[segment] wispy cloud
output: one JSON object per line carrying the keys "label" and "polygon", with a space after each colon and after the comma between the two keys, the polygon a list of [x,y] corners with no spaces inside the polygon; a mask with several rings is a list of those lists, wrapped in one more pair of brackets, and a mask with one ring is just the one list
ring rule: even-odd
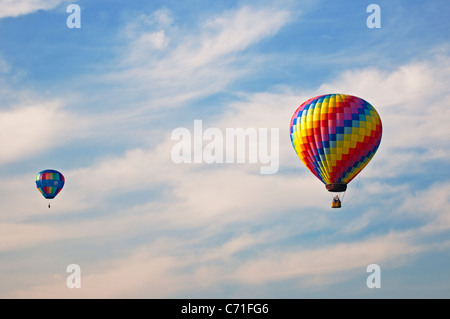
{"label": "wispy cloud", "polygon": [[304,284],[316,286],[316,285],[329,284],[335,281],[340,281],[339,276],[350,271],[357,273],[372,263],[386,264],[400,260],[405,256],[419,252],[425,248],[411,244],[402,234],[394,234],[354,243],[341,243],[312,250],[303,250],[286,253],[285,252],[273,253],[260,259],[253,260],[241,266],[237,271],[238,278],[242,281],[254,283],[260,283],[268,281],[291,279],[295,278],[302,279]]}
{"label": "wispy cloud", "polygon": [[0,74],[3,73],[8,73],[11,69],[11,67],[9,63],[0,55]]}
{"label": "wispy cloud", "polygon": [[[311,249],[298,246],[278,250],[264,248],[263,244],[269,242],[272,234],[246,234],[231,239],[223,244],[206,249],[192,247],[189,241],[182,244],[174,239],[159,240],[131,251],[122,258],[105,262],[99,262],[94,266],[88,267],[83,273],[82,290],[70,290],[65,287],[64,269],[54,268],[53,279],[29,289],[16,292],[11,296],[25,298],[51,298],[56,295],[62,298],[103,298],[130,297],[159,298],[197,294],[207,287],[216,287],[223,283],[266,287],[274,282],[288,280],[295,286],[301,286],[302,289],[327,286],[360,276],[371,263],[381,264],[384,270],[400,267],[426,250],[435,250],[440,248],[432,244],[418,244],[415,232],[394,232],[389,234],[374,237],[358,242],[338,243]],[[238,298],[249,297],[245,295],[237,295]],[[442,243],[441,247],[448,246],[448,243]],[[250,257],[241,258],[239,254]],[[195,252],[195,256],[186,252]],[[256,250],[260,253],[250,253]]]}
{"label": "wispy cloud", "polygon": [[129,46],[124,50],[121,66],[122,72],[109,74],[105,79],[123,82],[127,87],[131,86],[134,92],[145,92],[146,96],[151,98],[151,102],[134,112],[139,112],[143,109],[154,108],[179,107],[191,99],[211,95],[225,89],[228,84],[252,71],[252,62],[255,57],[245,57],[245,50],[261,40],[274,35],[291,20],[292,15],[289,11],[280,9],[249,7],[237,8],[213,17],[188,30],[183,30],[177,27],[175,18],[169,10],[159,10],[148,16],[142,15],[125,28],[124,34],[130,38]]}
{"label": "wispy cloud", "polygon": [[44,150],[48,148],[65,142],[64,135],[68,136],[75,131],[74,116],[63,110],[61,101],[53,100],[55,101],[28,101],[28,103],[14,106],[16,107],[0,111],[0,141],[2,148],[0,151],[0,165],[6,163],[19,159]]}
{"label": "wispy cloud", "polygon": [[46,10],[51,9],[55,7],[66,0],[0,0],[0,18],[9,17],[16,17],[21,15],[25,15],[39,10]]}

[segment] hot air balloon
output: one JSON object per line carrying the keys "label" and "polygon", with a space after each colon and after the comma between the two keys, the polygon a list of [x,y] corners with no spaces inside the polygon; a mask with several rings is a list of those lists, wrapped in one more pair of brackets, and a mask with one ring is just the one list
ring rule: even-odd
{"label": "hot air balloon", "polygon": [[[382,133],[382,123],[379,115],[372,105],[359,97],[345,94],[326,94],[309,99],[299,106],[292,116],[290,127],[290,135],[293,147],[301,160],[314,175],[325,184],[327,190],[334,193],[345,192],[348,183],[353,180],[370,161],[380,145]],[[334,195],[332,205],[333,209],[342,206],[338,195]]]}
{"label": "hot air balloon", "polygon": [[[47,169],[42,171],[38,173],[35,180],[37,188],[46,199],[53,199],[62,189],[65,183],[65,179],[63,175],[59,172],[55,170],[51,169]],[[50,209],[50,202],[48,206]]]}

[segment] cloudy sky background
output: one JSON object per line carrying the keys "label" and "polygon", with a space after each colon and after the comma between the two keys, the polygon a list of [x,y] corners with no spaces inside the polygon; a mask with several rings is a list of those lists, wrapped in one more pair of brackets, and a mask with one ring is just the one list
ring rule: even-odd
{"label": "cloudy sky background", "polygon": [[[446,298],[450,297],[450,125],[450,43],[448,38],[450,7],[446,0],[420,1],[220,1],[119,1],[1,0],[0,13],[0,298]],[[289,123],[294,110],[309,97],[329,93],[353,94],[367,100],[379,111],[383,124],[383,138],[378,152],[361,174],[350,183],[340,210],[330,209],[331,196],[298,159],[289,139]],[[172,130],[182,126],[193,132],[194,120],[202,120],[203,128],[256,128],[279,128],[279,169],[276,174],[262,175],[259,168],[267,164],[176,164],[171,160]],[[67,183],[49,208],[34,184],[35,174],[49,167],[63,172]],[[68,29],[66,7],[73,2],[81,7],[81,29]],[[381,29],[368,29],[366,7],[373,2],[381,7]],[[381,267],[381,289],[368,289],[366,266],[374,263]],[[69,289],[66,285],[68,264],[81,266],[81,289]]]}

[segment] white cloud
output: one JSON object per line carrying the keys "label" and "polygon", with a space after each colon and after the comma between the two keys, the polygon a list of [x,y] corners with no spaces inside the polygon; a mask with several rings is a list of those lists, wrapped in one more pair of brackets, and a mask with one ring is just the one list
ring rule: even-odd
{"label": "white cloud", "polygon": [[171,28],[173,20],[173,16],[171,11],[167,8],[163,8],[155,11],[148,15],[142,13],[129,17],[130,22],[124,26],[123,31],[120,33],[125,37],[132,41],[144,34],[148,32],[152,33],[155,29],[158,30],[167,30]]}
{"label": "white cloud", "polygon": [[129,63],[147,64],[149,57],[153,59],[152,54],[156,51],[165,49],[171,40],[169,34],[173,32],[172,21],[173,20],[172,13],[167,9],[160,9],[149,15],[141,14],[136,17],[133,17],[131,22],[126,25],[121,33],[125,37],[125,41],[130,41],[129,46],[126,50],[126,56],[123,58]]}
{"label": "white cloud", "polygon": [[36,225],[13,223],[0,223],[0,229],[2,236],[2,241],[0,245],[0,251],[4,252],[7,251],[12,251],[26,247],[33,246],[37,243],[42,244],[56,240],[60,240],[66,236],[65,234],[55,227],[42,225]]}
{"label": "white cloud", "polygon": [[252,260],[239,267],[236,272],[239,281],[257,284],[272,281],[299,278],[303,278],[304,284],[317,286],[324,283],[329,284],[339,280],[341,274],[353,271],[356,275],[360,270],[364,271],[367,266],[373,263],[384,264],[394,263],[406,256],[422,251],[424,247],[413,245],[407,237],[401,234],[390,234],[364,241],[349,243],[340,243],[312,250],[305,250],[271,253],[259,259]]}
{"label": "white cloud", "polygon": [[39,102],[18,106],[17,108],[6,110],[0,112],[0,143],[2,147],[0,151],[0,164],[8,162],[34,153],[58,143],[57,137],[62,133],[69,119],[66,113],[60,112],[61,106],[60,102],[55,101],[51,102]]}
{"label": "white cloud", "polygon": [[147,43],[149,44],[156,49],[162,49],[167,46],[168,42],[168,40],[165,35],[164,30],[161,30],[156,32],[144,34],[138,39],[136,45],[139,46],[146,45]]}
{"label": "white cloud", "polygon": [[142,15],[135,21],[124,27],[124,33],[131,41],[124,51],[121,66],[124,71],[104,76],[107,81],[117,81],[132,86],[134,90],[144,92],[151,97],[151,103],[133,112],[140,112],[149,108],[165,108],[174,106],[181,107],[190,99],[213,94],[221,91],[232,81],[257,69],[254,65],[258,59],[245,57],[245,49],[258,42],[275,34],[279,29],[290,21],[292,15],[289,11],[270,8],[257,8],[243,7],[212,18],[197,27],[184,31],[177,27],[175,20],[169,12],[160,10],[148,16]]}
{"label": "white cloud", "polygon": [[264,38],[275,34],[284,25],[288,23],[291,17],[289,12],[284,10],[273,10],[269,8],[257,9],[248,7],[244,7],[236,11],[231,11],[206,22],[202,29],[202,34],[198,40],[187,42],[175,52],[175,58],[179,61],[183,61],[183,65],[187,65],[194,68],[216,62],[221,58],[230,54],[239,52],[245,49],[250,45],[259,41]]}
{"label": "white cloud", "polygon": [[450,229],[450,218],[449,214],[450,200],[448,194],[450,190],[450,183],[441,181],[438,181],[427,189],[423,190],[412,191],[406,196],[404,201],[398,209],[400,213],[425,222],[424,226],[420,230],[426,234],[443,232]]}
{"label": "white cloud", "polygon": [[39,10],[47,10],[51,9],[55,7],[65,0],[0,0],[0,18],[9,17],[16,17],[21,15],[25,15]]}
{"label": "white cloud", "polygon": [[[94,267],[84,267],[84,265],[80,265],[81,271],[81,289],[68,289],[66,285],[66,279],[69,274],[64,272],[65,268],[60,272],[54,273],[51,279],[47,274],[47,283],[43,285],[37,285],[26,290],[19,290],[10,295],[14,298],[56,298],[93,298],[160,298],[163,296],[168,296],[181,287],[186,289],[189,282],[188,278],[178,276],[172,272],[177,265],[176,261],[173,257],[167,256],[160,256],[154,255],[147,250],[143,249],[134,252],[125,259],[114,262],[109,261],[108,264],[99,264]],[[101,269],[104,271],[98,272],[94,269]]]}
{"label": "white cloud", "polygon": [[61,270],[53,275],[53,279],[42,282],[31,279],[34,284],[30,289],[19,289],[10,293],[8,297],[33,298],[103,298],[166,298],[174,295],[181,296],[200,292],[206,287],[213,287],[226,282],[231,285],[235,283],[262,286],[275,281],[288,280],[301,284],[302,288],[328,285],[363,274],[367,266],[374,263],[381,265],[384,270],[400,266],[428,247],[413,243],[413,234],[393,233],[354,243],[338,243],[314,249],[295,248],[276,250],[258,248],[259,254],[243,260],[232,254],[253,250],[259,244],[271,239],[269,234],[245,235],[232,239],[220,246],[209,249],[189,249],[189,243],[182,243],[178,240],[165,241],[161,239],[157,241],[134,250],[118,259],[80,265],[82,273],[81,281],[82,289],[66,289],[65,279],[68,275]]}
{"label": "white cloud", "polygon": [[[30,97],[28,93],[16,91],[17,96],[21,96],[19,102],[15,102],[7,108],[0,110],[0,143],[2,147],[0,150],[0,165],[14,161],[46,150],[49,148],[61,145],[74,138],[78,137],[85,136],[87,128],[93,123],[93,119],[82,118],[77,115],[64,110],[63,102],[59,100],[40,100]],[[15,93],[9,90],[8,95]]]}

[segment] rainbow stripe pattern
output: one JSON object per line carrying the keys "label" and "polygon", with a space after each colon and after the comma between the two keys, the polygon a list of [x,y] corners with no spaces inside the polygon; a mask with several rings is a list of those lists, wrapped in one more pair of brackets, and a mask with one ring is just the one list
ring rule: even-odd
{"label": "rainbow stripe pattern", "polygon": [[38,189],[41,193],[46,199],[53,199],[62,189],[64,185],[65,181],[64,176],[59,172],[55,170],[48,169],[42,171],[37,174],[35,181]]}
{"label": "rainbow stripe pattern", "polygon": [[382,133],[382,124],[379,115],[373,106],[363,99],[354,96],[343,94],[327,94],[312,98],[300,105],[294,113],[291,120],[290,133],[292,144],[298,156],[311,172],[326,185],[337,184],[347,184],[369,163],[380,145]]}

